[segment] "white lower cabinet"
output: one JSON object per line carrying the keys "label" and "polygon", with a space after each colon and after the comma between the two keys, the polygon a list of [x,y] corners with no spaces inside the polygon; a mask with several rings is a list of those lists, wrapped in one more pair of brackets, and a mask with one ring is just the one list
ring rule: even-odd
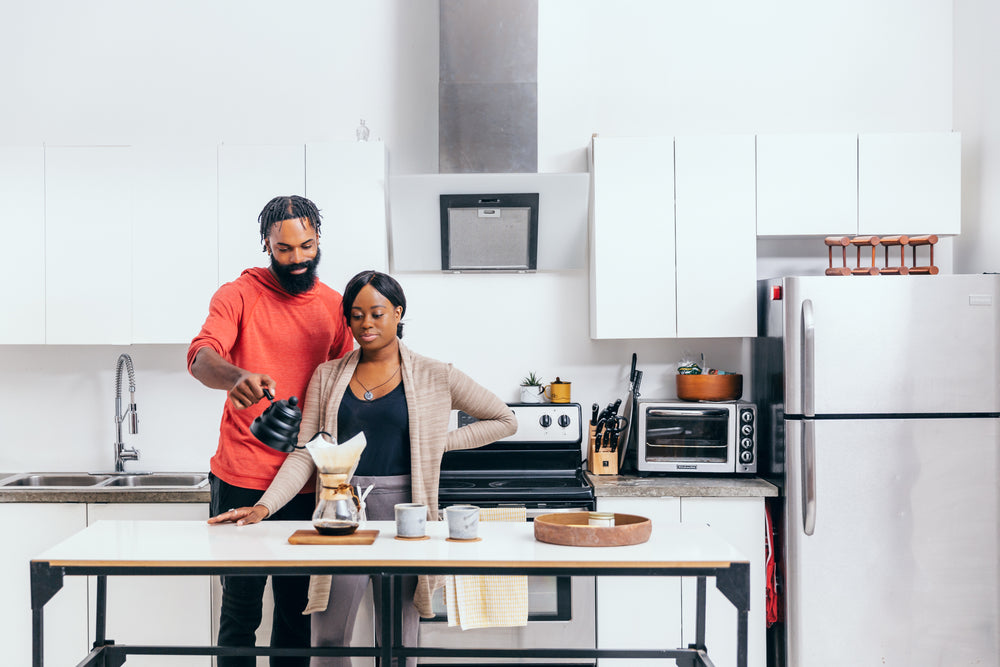
{"label": "white lower cabinet", "polygon": [[[686,497],[681,500],[681,523],[709,524],[750,559],[750,608],[748,626],[748,667],[762,667],[766,664],[765,569],[765,549],[766,535],[764,499],[759,497]],[[736,664],[736,609],[715,586],[710,578],[707,588],[706,617],[706,645],[713,662],[720,667]],[[695,643],[696,579],[685,579],[682,585],[683,617],[683,646]]]}
{"label": "white lower cabinet", "polygon": [[[32,623],[29,568],[30,560],[86,526],[86,505],[67,503],[0,503],[0,522],[7,536],[4,546],[0,551],[0,588],[3,592],[3,603],[0,607],[0,642],[4,655],[2,663],[6,665],[30,665],[32,661]],[[43,653],[46,665],[76,665],[89,651],[87,620],[87,585],[82,577],[65,577],[63,586],[45,606],[43,616]]]}
{"label": "white lower cabinet", "polygon": [[[597,648],[683,648],[695,641],[696,578],[603,577],[598,579],[597,598]],[[764,607],[765,601],[764,554],[765,536],[764,499],[759,497],[645,497],[598,497],[598,510],[641,515],[652,520],[654,531],[658,526],[681,523],[709,524],[721,532],[725,538],[750,559],[751,589],[748,641],[748,667],[762,667],[766,664]],[[714,664],[721,667],[736,665],[736,612],[731,603],[715,588],[714,580],[709,579],[706,606],[706,646]],[[600,667],[620,667],[658,663],[653,660],[600,659]]]}
{"label": "white lower cabinet", "polygon": [[[205,646],[212,643],[211,620],[211,578],[206,576],[121,576],[107,578],[107,604],[106,637],[122,644]],[[205,520],[209,517],[207,503],[123,503],[119,504],[92,504],[88,506],[89,523],[104,520]],[[134,655],[127,659],[129,667],[208,666],[212,665],[210,656],[156,656]],[[96,577],[88,577],[91,605],[89,613],[89,636],[93,637],[95,620],[92,608],[96,595]]]}
{"label": "white lower cabinet", "polygon": [[[601,649],[654,649],[682,647],[681,579],[676,577],[606,577],[597,577],[597,647]],[[645,516],[652,521],[654,530],[659,526],[680,524],[681,503],[679,498],[660,497],[651,498],[615,497],[597,499],[597,510]],[[663,662],[653,659],[612,659],[599,659],[599,667],[659,667]]]}

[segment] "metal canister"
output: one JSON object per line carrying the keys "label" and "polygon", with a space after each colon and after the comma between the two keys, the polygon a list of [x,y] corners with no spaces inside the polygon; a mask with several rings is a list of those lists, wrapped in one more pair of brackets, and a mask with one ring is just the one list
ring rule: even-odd
{"label": "metal canister", "polygon": [[613,512],[598,512],[594,511],[588,513],[588,526],[615,527],[615,517]]}

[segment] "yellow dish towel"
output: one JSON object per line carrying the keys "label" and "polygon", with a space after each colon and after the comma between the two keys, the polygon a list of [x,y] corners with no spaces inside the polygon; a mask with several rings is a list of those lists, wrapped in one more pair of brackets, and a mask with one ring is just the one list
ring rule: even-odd
{"label": "yellow dish towel", "polygon": [[[527,576],[463,575],[445,575],[445,597],[449,627],[460,626],[462,630],[491,627],[518,627],[527,625],[528,607],[528,591]],[[480,510],[480,521],[526,521],[526,508],[486,508]]]}

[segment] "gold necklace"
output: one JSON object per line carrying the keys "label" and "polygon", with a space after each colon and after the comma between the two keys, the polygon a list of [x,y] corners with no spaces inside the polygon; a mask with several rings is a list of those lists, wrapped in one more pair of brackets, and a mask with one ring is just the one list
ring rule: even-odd
{"label": "gold necklace", "polygon": [[357,367],[355,370],[354,377],[364,390],[363,398],[367,401],[373,400],[374,396],[372,391],[386,384],[393,379],[400,369],[399,364],[397,367],[387,380],[380,384],[375,386],[370,389],[366,387],[360,379],[360,377],[357,373]]}

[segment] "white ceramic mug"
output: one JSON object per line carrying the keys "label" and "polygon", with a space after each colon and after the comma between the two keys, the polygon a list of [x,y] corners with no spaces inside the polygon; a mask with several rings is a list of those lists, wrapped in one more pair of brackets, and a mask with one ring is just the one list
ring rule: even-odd
{"label": "white ceramic mug", "polygon": [[544,387],[536,385],[520,385],[520,397],[521,403],[541,403],[544,390]]}
{"label": "white ceramic mug", "polygon": [[419,503],[399,503],[394,506],[397,536],[411,538],[424,537],[426,530],[427,506]]}
{"label": "white ceramic mug", "polygon": [[453,505],[445,508],[445,514],[448,525],[449,537],[455,540],[471,540],[476,539],[478,535],[479,513],[479,508],[472,505]]}

